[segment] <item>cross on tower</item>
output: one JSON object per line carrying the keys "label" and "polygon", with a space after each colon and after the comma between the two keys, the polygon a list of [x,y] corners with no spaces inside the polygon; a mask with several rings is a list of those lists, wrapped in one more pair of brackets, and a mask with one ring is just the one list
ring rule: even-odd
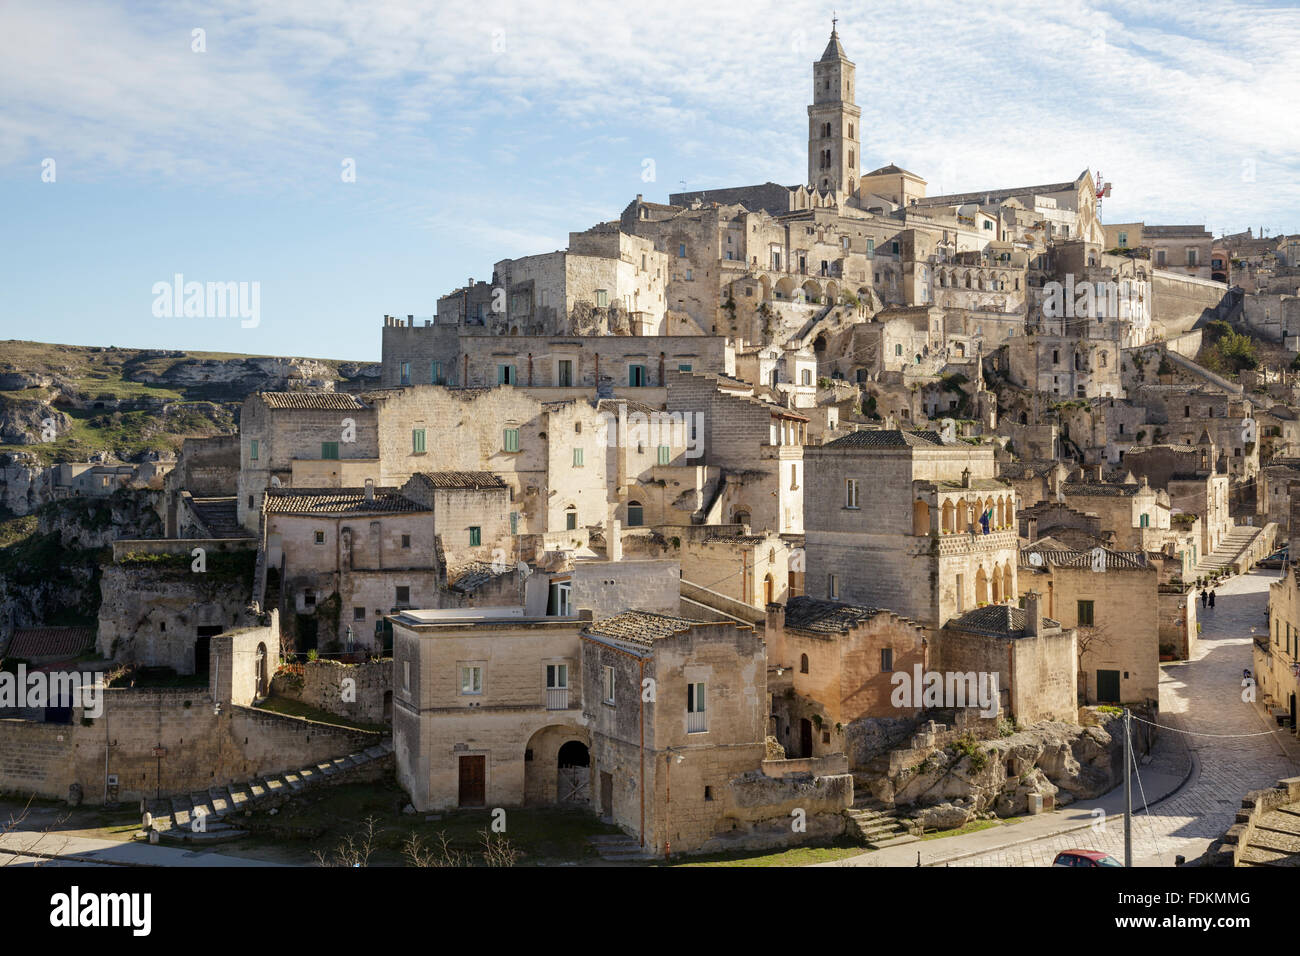
{"label": "cross on tower", "polygon": [[832,22],[833,28],[832,33],[836,33],[837,19],[836,11],[833,11],[833,15]]}

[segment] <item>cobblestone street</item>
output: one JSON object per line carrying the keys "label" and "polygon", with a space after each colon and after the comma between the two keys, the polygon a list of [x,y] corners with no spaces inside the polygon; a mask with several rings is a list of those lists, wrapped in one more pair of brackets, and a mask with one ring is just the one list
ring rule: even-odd
{"label": "cobblestone street", "polygon": [[[1133,858],[1136,866],[1172,866],[1178,853],[1192,860],[1229,827],[1246,791],[1266,787],[1300,770],[1300,745],[1285,732],[1271,733],[1261,710],[1241,700],[1242,670],[1251,666],[1251,627],[1265,634],[1269,584],[1277,579],[1277,572],[1259,571],[1232,579],[1217,590],[1216,608],[1200,610],[1203,630],[1194,661],[1162,665],[1159,723],[1185,732],[1179,735],[1163,730],[1151,762],[1141,767],[1141,773],[1184,766],[1188,747],[1194,763],[1189,781],[1171,797],[1145,812],[1138,778],[1134,780]],[[1112,817],[1103,831],[1079,830],[955,861],[953,866],[1049,866],[1057,851],[1075,847],[1102,850],[1123,860],[1123,818]]]}

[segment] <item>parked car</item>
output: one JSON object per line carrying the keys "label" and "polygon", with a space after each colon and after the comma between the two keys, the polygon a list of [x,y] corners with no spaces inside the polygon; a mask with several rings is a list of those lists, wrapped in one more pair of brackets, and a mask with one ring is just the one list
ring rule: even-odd
{"label": "parked car", "polygon": [[1076,849],[1059,852],[1053,862],[1052,866],[1087,867],[1123,867],[1121,863],[1111,856],[1099,851]]}
{"label": "parked car", "polygon": [[1257,562],[1256,566],[1260,568],[1269,569],[1280,569],[1284,567],[1288,560],[1288,548],[1282,548],[1263,559]]}

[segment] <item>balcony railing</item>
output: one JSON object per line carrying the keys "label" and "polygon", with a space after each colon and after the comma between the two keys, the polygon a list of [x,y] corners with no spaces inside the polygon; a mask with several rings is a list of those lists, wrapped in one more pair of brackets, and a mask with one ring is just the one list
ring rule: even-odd
{"label": "balcony railing", "polygon": [[569,692],[567,688],[546,688],[546,708],[549,710],[563,710],[568,709]]}
{"label": "balcony railing", "polygon": [[707,731],[707,716],[705,712],[688,712],[687,717],[687,733],[698,733]]}

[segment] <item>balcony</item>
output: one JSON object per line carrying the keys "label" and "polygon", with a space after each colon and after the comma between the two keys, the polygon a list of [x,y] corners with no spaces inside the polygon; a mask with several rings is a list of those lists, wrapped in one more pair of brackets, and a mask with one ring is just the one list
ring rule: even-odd
{"label": "balcony", "polygon": [[569,706],[569,692],[568,688],[546,688],[546,710],[567,710]]}
{"label": "balcony", "polygon": [[1018,544],[1018,536],[1014,527],[1002,530],[994,530],[987,534],[959,532],[953,533],[944,533],[939,536],[939,555],[944,556],[986,552],[1005,549],[1016,549]]}
{"label": "balcony", "polygon": [[687,717],[687,733],[700,733],[707,732],[707,716],[705,712],[688,712]]}

